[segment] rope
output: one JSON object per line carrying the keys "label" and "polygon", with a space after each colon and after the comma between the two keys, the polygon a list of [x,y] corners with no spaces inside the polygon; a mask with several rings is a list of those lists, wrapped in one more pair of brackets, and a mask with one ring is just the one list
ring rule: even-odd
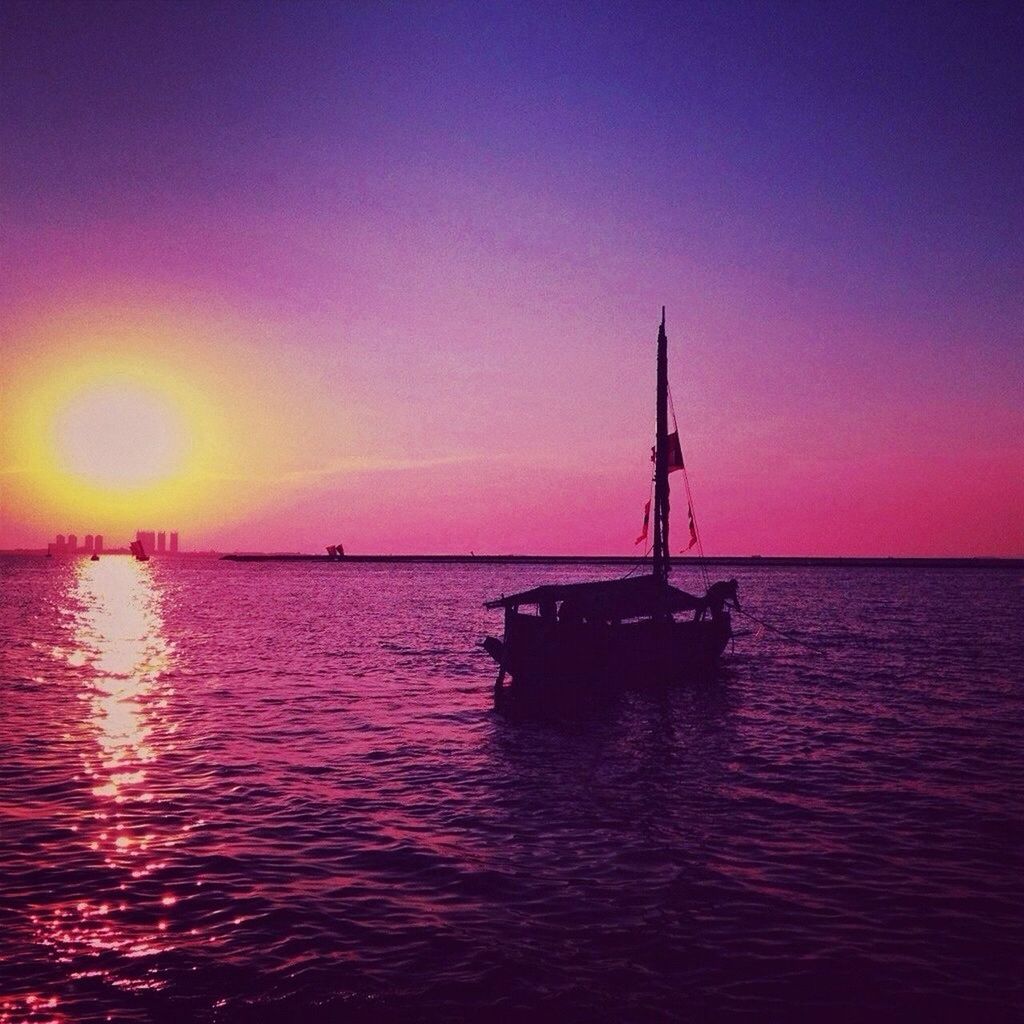
{"label": "rope", "polygon": [[[627,579],[632,577],[645,568],[646,561],[652,549],[652,542],[648,539],[644,552],[637,561],[635,565],[621,578]],[[648,504],[648,509],[653,502],[654,477],[652,476],[649,493]]]}
{"label": "rope", "polygon": [[[693,520],[694,533],[697,539],[698,557],[698,563],[705,590],[710,586],[710,578],[707,568],[701,534],[694,506],[690,484],[684,458],[682,468],[685,490],[688,503],[688,511]],[[669,406],[675,431],[678,437],[679,431],[678,422],[675,410],[671,386],[669,386],[668,391]]]}
{"label": "rope", "polygon": [[693,520],[694,532],[696,536],[700,571],[704,582],[705,590],[710,586],[710,578],[706,563],[701,534],[697,519],[696,513],[693,507],[693,501],[687,472],[684,464],[683,470],[684,482],[690,514]]}
{"label": "rope", "polygon": [[824,656],[830,656],[830,652],[826,648],[806,642],[796,637],[789,633],[771,625],[751,613],[738,609],[734,609],[737,613],[752,620],[762,627],[782,637],[792,643],[800,645]]}

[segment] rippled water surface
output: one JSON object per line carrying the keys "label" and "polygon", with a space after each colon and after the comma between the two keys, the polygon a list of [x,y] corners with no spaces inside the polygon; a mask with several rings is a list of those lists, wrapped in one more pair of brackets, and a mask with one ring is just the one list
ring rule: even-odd
{"label": "rippled water surface", "polygon": [[491,707],[492,665],[476,644],[500,623],[481,601],[540,582],[608,575],[602,567],[244,564],[195,559],[137,562],[113,555],[100,561],[0,558],[0,1020],[116,1021],[413,1020],[1015,1019],[1024,998],[1024,603],[1019,570],[737,569],[745,608],[829,650],[826,656],[755,633],[738,639],[720,679],[663,693],[632,692],[554,720],[502,718]]}

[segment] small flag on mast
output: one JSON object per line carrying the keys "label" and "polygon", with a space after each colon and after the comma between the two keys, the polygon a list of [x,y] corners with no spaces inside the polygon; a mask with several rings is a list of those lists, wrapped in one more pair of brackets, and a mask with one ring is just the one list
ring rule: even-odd
{"label": "small flag on mast", "polygon": [[[668,473],[685,468],[678,431],[667,435],[667,451]],[[656,462],[656,448],[651,448],[651,461]]]}
{"label": "small flag on mast", "polygon": [[[683,469],[687,468],[683,464],[683,447],[679,442],[679,430],[674,430],[666,439],[669,451],[669,472],[673,473],[678,469]],[[650,461],[654,463],[655,457],[656,449],[650,449]]]}
{"label": "small flag on mast", "polygon": [[684,463],[678,431],[675,431],[667,436],[668,452],[668,472],[684,469]]}
{"label": "small flag on mast", "polygon": [[685,550],[689,551],[698,541],[692,509],[692,508],[688,503],[688,522],[690,538],[690,542]]}
{"label": "small flag on mast", "polygon": [[645,505],[642,531],[634,543],[638,544],[647,539],[648,535],[650,511],[651,502],[648,500]]}

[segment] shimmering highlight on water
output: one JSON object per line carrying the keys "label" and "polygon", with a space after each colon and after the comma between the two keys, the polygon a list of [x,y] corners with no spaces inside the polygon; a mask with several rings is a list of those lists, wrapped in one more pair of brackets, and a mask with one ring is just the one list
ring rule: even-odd
{"label": "shimmering highlight on water", "polygon": [[738,571],[745,606],[833,652],[827,659],[765,637],[742,637],[720,679],[663,693],[631,692],[561,720],[507,720],[491,710],[492,665],[476,643],[500,622],[480,607],[485,598],[546,581],[606,574],[602,568],[240,564],[105,557],[101,561],[0,558],[0,1021],[515,1019],[624,1020],[739,1019],[1012,1019],[1020,1011],[1024,970],[1024,601],[1017,571],[820,569]]}

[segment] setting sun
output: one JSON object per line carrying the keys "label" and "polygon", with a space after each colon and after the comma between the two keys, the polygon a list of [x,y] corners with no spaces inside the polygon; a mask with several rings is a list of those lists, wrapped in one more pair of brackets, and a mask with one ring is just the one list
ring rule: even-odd
{"label": "setting sun", "polygon": [[[226,452],[222,410],[191,375],[184,375],[171,360],[155,359],[138,350],[150,339],[144,330],[135,338],[124,329],[99,334],[85,329],[70,336],[54,324],[53,337],[65,337],[58,360],[38,350],[36,358],[24,362],[20,375],[9,382],[10,403],[4,411],[11,459],[18,473],[9,477],[11,499],[29,501],[40,513],[63,522],[70,512],[95,530],[114,535],[132,532],[149,517],[193,515],[205,507],[223,504],[218,478],[223,475]],[[172,338],[164,334],[160,342],[171,352]]]}
{"label": "setting sun", "polygon": [[[284,504],[347,465],[345,458],[360,447],[350,408],[338,387],[325,396],[319,389],[318,373],[285,364],[262,333],[239,319],[218,313],[183,312],[155,303],[90,305],[38,313],[9,324],[0,416],[0,488],[9,519],[52,532],[102,533],[122,544],[147,523],[173,525],[195,536],[201,530],[229,525],[241,516],[252,516],[273,503]],[[313,435],[302,421],[313,420],[324,428]],[[260,359],[251,358],[260,345]]]}
{"label": "setting sun", "polygon": [[52,424],[52,436],[57,463],[64,472],[96,486],[120,491],[138,489],[175,475],[187,457],[191,439],[184,418],[165,394],[120,375],[73,395],[57,413]]}

